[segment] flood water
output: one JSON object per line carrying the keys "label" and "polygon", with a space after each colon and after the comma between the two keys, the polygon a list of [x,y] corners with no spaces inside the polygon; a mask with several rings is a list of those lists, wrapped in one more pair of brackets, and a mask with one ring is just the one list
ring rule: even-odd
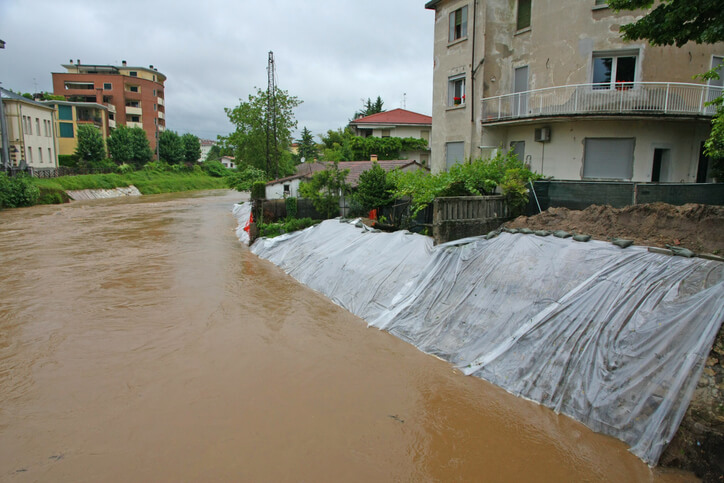
{"label": "flood water", "polygon": [[386,333],[366,327],[365,323],[254,255],[236,239],[232,205],[241,194],[223,191],[84,202],[0,211],[0,481],[106,482],[119,481],[686,481],[690,475],[650,469],[616,439],[594,433],[578,423],[460,372]]}

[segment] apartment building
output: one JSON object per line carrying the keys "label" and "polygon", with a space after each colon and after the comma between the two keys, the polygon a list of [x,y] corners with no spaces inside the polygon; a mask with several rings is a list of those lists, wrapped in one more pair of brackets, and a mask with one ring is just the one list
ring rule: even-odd
{"label": "apartment building", "polygon": [[75,63],[71,60],[69,64],[61,65],[67,71],[63,73],[52,73],[53,94],[63,96],[70,102],[90,102],[107,106],[108,125],[111,130],[117,125],[144,128],[152,150],[155,151],[157,134],[164,131],[166,127],[164,93],[164,83],[167,78],[151,65],[147,68],[128,66],[126,61],[122,61],[122,66],[81,64],[79,59]]}
{"label": "apartment building", "polygon": [[98,128],[104,140],[108,139],[109,131],[109,107],[93,102],[49,101],[43,101],[43,104],[47,105],[55,109],[57,113],[54,127],[58,143],[58,155],[70,155],[74,154],[77,146],[77,140],[78,126],[84,124],[89,124]]}
{"label": "apartment building", "polygon": [[437,172],[465,159],[491,155],[499,150],[512,150],[535,171],[562,180],[627,180],[645,182],[710,182],[709,161],[703,154],[703,141],[708,137],[714,109],[705,103],[721,94],[722,81],[703,81],[694,77],[722,63],[724,43],[709,45],[686,44],[682,47],[654,47],[643,41],[626,43],[620,38],[619,26],[636,20],[642,15],[610,10],[604,0],[431,0],[424,7],[435,11],[433,92],[432,169]]}
{"label": "apartment building", "polygon": [[[408,137],[421,138],[429,143],[433,117],[399,108],[363,117],[350,121],[349,126],[355,135],[365,137],[395,137],[404,138]],[[429,165],[430,151],[428,150],[399,153],[403,158],[415,160],[424,165]]]}
{"label": "apartment building", "polygon": [[1,133],[7,139],[9,159],[3,161],[8,168],[28,166],[34,168],[57,168],[58,164],[54,129],[55,109],[42,103],[31,100],[5,89],[0,89],[2,93],[2,107],[4,111],[7,133]]}

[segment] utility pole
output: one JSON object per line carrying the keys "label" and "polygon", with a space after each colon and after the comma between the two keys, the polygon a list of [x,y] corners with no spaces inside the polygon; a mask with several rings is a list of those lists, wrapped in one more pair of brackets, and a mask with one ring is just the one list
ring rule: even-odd
{"label": "utility pole", "polygon": [[273,53],[271,50],[268,55],[268,65],[267,69],[268,75],[267,102],[267,108],[265,128],[266,130],[266,157],[267,173],[271,174],[273,169],[275,179],[279,177],[279,169],[277,139],[277,128],[276,81],[276,71]]}
{"label": "utility pole", "polygon": [[[9,150],[9,142],[7,126],[3,102],[2,101],[2,93],[0,89],[0,133],[2,142],[1,143],[1,155],[0,163],[2,166],[3,170],[7,171],[10,167]],[[0,49],[5,49],[5,42],[0,39]]]}

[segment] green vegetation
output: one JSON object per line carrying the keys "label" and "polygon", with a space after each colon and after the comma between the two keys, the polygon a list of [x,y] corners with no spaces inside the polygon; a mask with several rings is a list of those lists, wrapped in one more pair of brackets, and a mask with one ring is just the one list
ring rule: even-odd
{"label": "green vegetation", "polygon": [[254,184],[258,182],[266,184],[266,173],[263,171],[249,166],[241,170],[239,169],[232,171],[227,175],[228,177],[229,186],[239,191],[251,191]]}
{"label": "green vegetation", "polygon": [[307,127],[304,127],[301,134],[301,138],[297,140],[298,144],[298,152],[295,157],[295,163],[300,163],[303,158],[307,162],[312,162],[319,157],[318,149],[311,132]]}
{"label": "green vegetation", "polygon": [[198,137],[190,133],[186,133],[181,136],[181,141],[183,146],[184,152],[184,159],[186,163],[195,163],[200,160],[201,154],[201,148],[200,141]]}
{"label": "green vegetation", "polygon": [[262,181],[254,181],[251,186],[251,199],[266,199],[266,183]]}
{"label": "green vegetation", "polygon": [[328,130],[326,135],[321,136],[322,159],[330,161],[350,161],[369,160],[372,154],[376,154],[380,160],[387,160],[400,159],[401,152],[423,150],[427,149],[428,143],[423,138],[407,138],[387,137],[383,138],[354,136],[351,130],[347,129]]}
{"label": "green vegetation", "polygon": [[374,162],[372,168],[360,174],[358,187],[353,194],[353,199],[363,213],[368,212],[373,209],[377,209],[391,204],[394,199],[392,193],[395,187],[392,183],[384,169]]}
{"label": "green vegetation", "polygon": [[272,238],[279,235],[304,229],[310,226],[320,223],[320,221],[309,218],[296,219],[296,218],[289,217],[285,220],[280,222],[268,223],[269,224],[263,223],[257,225],[259,232],[259,236],[263,237]]}
{"label": "green vegetation", "polygon": [[413,216],[430,204],[436,197],[455,196],[478,196],[492,194],[497,186],[501,186],[502,194],[506,196],[514,207],[522,207],[528,200],[527,184],[529,180],[539,179],[540,175],[532,172],[511,152],[504,154],[499,154],[490,159],[479,159],[463,164],[456,164],[447,171],[433,175],[421,170],[408,172],[394,171],[387,174],[395,186],[393,194],[395,198],[411,197]]}
{"label": "green vegetation", "polygon": [[349,169],[340,169],[340,164],[337,161],[325,170],[316,172],[310,181],[301,183],[299,190],[302,197],[311,200],[314,207],[320,213],[324,213],[328,219],[334,214],[338,214],[340,197],[350,192],[350,188],[346,181],[346,177],[349,173]]}
{"label": "green vegetation", "polygon": [[120,125],[113,130],[107,140],[109,155],[117,164],[129,164],[139,168],[152,159],[153,155],[145,131],[139,127],[129,128],[126,126]]}
{"label": "green vegetation", "polygon": [[240,169],[251,167],[264,171],[269,178],[280,178],[294,173],[294,160],[289,149],[292,138],[292,130],[298,126],[292,111],[302,103],[297,97],[291,96],[284,90],[277,89],[272,100],[268,92],[258,89],[255,95],[249,95],[247,101],[242,101],[237,107],[224,109],[236,131],[220,139],[226,146],[232,148]]}
{"label": "green vegetation", "polygon": [[30,177],[22,175],[11,178],[4,173],[0,171],[0,209],[5,208],[11,208],[35,205],[38,201],[40,193],[38,188]]}
{"label": "green vegetation", "polygon": [[183,141],[179,135],[174,131],[166,130],[159,135],[159,159],[169,164],[178,164],[183,162],[185,154]]}
{"label": "green vegetation", "polygon": [[80,124],[77,129],[77,144],[75,154],[81,162],[88,163],[94,163],[101,162],[106,156],[105,144],[100,130],[93,125],[85,124]]}
{"label": "green vegetation", "polygon": [[372,101],[369,97],[366,101],[362,98],[363,105],[362,109],[354,113],[353,119],[364,117],[374,114],[384,112],[383,105],[385,104],[379,95],[376,100]]}

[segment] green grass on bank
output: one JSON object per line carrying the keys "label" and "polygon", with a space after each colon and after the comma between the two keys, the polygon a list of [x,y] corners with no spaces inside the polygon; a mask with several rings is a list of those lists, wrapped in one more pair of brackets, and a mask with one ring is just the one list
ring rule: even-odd
{"label": "green grass on bank", "polygon": [[54,192],[70,190],[99,189],[110,189],[135,185],[142,194],[153,194],[196,190],[217,189],[224,189],[229,187],[226,178],[213,177],[201,171],[183,172],[175,172],[143,170],[124,174],[104,174],[69,176],[48,179],[32,178],[32,182],[43,192]]}

